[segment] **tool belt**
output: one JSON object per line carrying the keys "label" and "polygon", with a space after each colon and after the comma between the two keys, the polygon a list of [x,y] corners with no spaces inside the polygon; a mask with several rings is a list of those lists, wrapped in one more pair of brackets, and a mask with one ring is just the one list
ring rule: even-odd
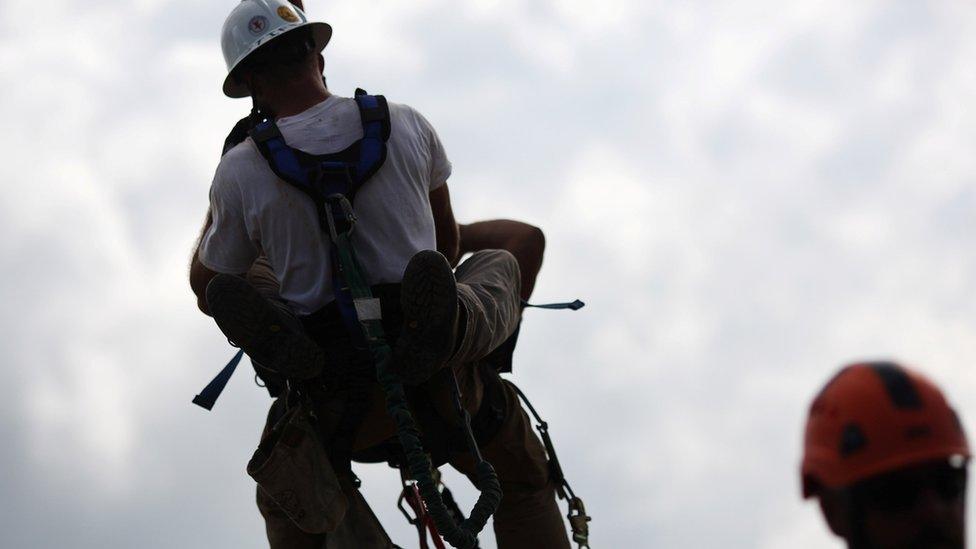
{"label": "tool belt", "polygon": [[334,531],[343,519],[348,507],[348,502],[317,433],[311,409],[301,403],[281,413],[272,408],[272,415],[281,415],[264,432],[260,443],[247,467],[247,472],[257,483],[260,489],[270,497],[302,531],[314,534]]}

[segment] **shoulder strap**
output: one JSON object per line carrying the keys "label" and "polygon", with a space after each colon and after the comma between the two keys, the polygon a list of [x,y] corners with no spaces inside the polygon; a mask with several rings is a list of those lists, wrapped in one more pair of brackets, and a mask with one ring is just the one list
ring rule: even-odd
{"label": "shoulder strap", "polygon": [[311,162],[308,154],[288,146],[273,118],[264,118],[255,125],[249,133],[262,156],[266,159],[271,169],[277,176],[307,193],[317,191],[312,183],[313,178]]}
{"label": "shoulder strap", "polygon": [[357,163],[355,182],[356,190],[376,172],[385,161],[387,153],[386,145],[391,133],[391,124],[388,103],[383,95],[368,95],[363,89],[357,89],[355,93],[355,99],[359,108],[364,137],[361,142],[359,159]]}
{"label": "shoulder strap", "polygon": [[380,95],[370,95],[358,88],[355,96],[363,129],[363,138],[344,150],[334,154],[314,155],[290,147],[284,139],[273,118],[252,112],[252,117],[258,121],[249,133],[260,152],[276,175],[307,194],[319,205],[328,197],[335,194],[342,194],[352,202],[359,188],[377,172],[385,161],[387,154],[386,143],[391,133],[391,123],[389,109],[386,99]]}

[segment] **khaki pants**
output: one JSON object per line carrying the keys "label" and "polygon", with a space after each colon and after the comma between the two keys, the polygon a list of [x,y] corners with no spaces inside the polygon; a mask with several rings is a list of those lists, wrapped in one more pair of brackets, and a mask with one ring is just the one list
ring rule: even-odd
{"label": "khaki pants", "polygon": [[[506,414],[493,438],[481,448],[483,456],[495,467],[504,495],[494,519],[495,534],[499,549],[569,549],[567,530],[556,501],[555,487],[551,481],[544,447],[533,431],[530,421],[510,384],[501,382]],[[461,392],[462,404],[473,416],[481,406],[485,391],[483,375],[498,376],[482,360],[513,333],[520,319],[519,270],[513,255],[501,250],[478,251],[456,269],[459,298],[467,314],[465,335],[449,365],[454,370]],[[257,504],[266,522],[267,533],[272,549],[388,549],[394,546],[358,491],[348,485],[350,507],[339,529],[333,533],[313,535],[300,531],[269,498],[258,489]],[[367,448],[394,436],[393,424],[385,414],[382,395],[378,385],[373,388],[368,409],[353,445],[355,449]],[[436,375],[425,386],[439,412],[447,418],[453,415],[448,389],[440,384],[450,382],[450,376]],[[277,296],[277,284],[267,264],[259,260],[248,275],[248,280],[266,296],[273,299]],[[448,463],[474,481],[474,461],[467,453],[451,455]]]}

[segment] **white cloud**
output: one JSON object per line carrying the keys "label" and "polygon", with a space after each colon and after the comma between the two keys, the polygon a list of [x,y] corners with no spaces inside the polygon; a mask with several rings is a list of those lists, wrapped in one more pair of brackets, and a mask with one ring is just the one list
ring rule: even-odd
{"label": "white cloud", "polygon": [[[511,216],[541,224],[550,246],[537,294],[541,300],[582,297],[589,307],[577,313],[528,313],[515,376],[549,419],[566,470],[594,517],[594,544],[611,546],[834,547],[814,507],[799,502],[796,473],[803,416],[809,397],[840,363],[859,357],[894,356],[915,362],[945,386],[969,424],[976,415],[976,385],[967,366],[976,358],[975,260],[972,256],[976,119],[971,112],[976,18],[964,4],[861,2],[798,3],[606,2],[602,5],[504,0],[316,4],[308,0],[310,14],[332,22],[337,34],[326,55],[330,80],[339,92],[361,82],[397,100],[416,104],[435,122],[456,165],[451,189],[462,217]],[[0,424],[19,477],[0,483],[24,505],[0,524],[14,541],[44,511],[65,517],[34,543],[84,547],[145,542],[140,515],[177,525],[153,538],[158,547],[261,547],[261,527],[242,468],[257,437],[265,400],[251,386],[245,364],[215,412],[206,416],[187,402],[230,353],[209,321],[197,313],[185,283],[185,263],[205,207],[206,190],[224,134],[249,105],[220,97],[224,68],[216,44],[224,7],[144,0],[133,5],[57,3],[45,6],[45,25],[12,25],[36,17],[37,5],[17,1],[0,4],[7,33],[0,43],[0,112],[3,116],[0,219],[8,268],[2,281],[5,372],[16,388],[0,406]],[[374,506],[402,544],[410,533],[391,506],[393,475],[366,468]],[[131,531],[93,519],[77,508],[128,519]]]}
{"label": "white cloud", "polygon": [[139,437],[136,431],[138,417],[133,414],[129,378],[134,372],[125,373],[125,365],[115,362],[112,357],[101,356],[76,348],[67,359],[85,364],[84,370],[68,368],[61,377],[40,380],[29,390],[28,402],[32,423],[27,426],[34,442],[32,450],[38,463],[55,476],[69,478],[79,474],[88,479],[88,489],[104,490],[113,495],[119,492],[130,498],[134,474],[138,473],[132,461],[134,446]]}

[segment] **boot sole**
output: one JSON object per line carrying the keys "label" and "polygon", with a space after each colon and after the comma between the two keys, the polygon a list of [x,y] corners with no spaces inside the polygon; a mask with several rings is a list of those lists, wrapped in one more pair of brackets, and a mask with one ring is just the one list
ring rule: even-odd
{"label": "boot sole", "polygon": [[219,328],[230,341],[244,350],[251,358],[264,366],[272,369],[287,377],[309,379],[321,373],[325,362],[324,353],[312,340],[282,324],[279,312],[249,284],[239,277],[222,274],[215,276],[207,286],[206,297],[210,311]]}
{"label": "boot sole", "polygon": [[401,303],[404,320],[403,332],[397,342],[396,353],[400,372],[408,383],[419,383],[440,368],[453,352],[458,308],[457,284],[452,269],[444,256],[435,251],[427,250],[418,253],[410,261],[404,273],[401,289]]}

